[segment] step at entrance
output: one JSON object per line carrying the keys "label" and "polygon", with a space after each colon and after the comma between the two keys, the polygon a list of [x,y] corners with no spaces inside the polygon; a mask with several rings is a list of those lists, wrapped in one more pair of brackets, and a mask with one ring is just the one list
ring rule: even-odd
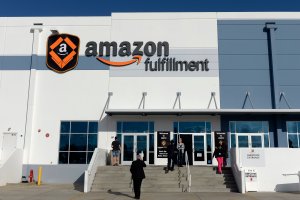
{"label": "step at entrance", "polygon": [[[142,192],[184,192],[188,191],[186,177],[186,167],[177,168],[177,166],[174,171],[165,173],[164,166],[148,166],[144,169],[146,177],[143,181],[142,186]],[[210,167],[190,166],[192,181],[191,192],[238,192],[237,187],[232,173],[230,168],[223,168],[223,174],[217,174],[215,167]],[[105,166],[98,168],[91,190],[93,192],[106,192],[110,191],[115,192],[131,192],[132,190],[130,166]]]}
{"label": "step at entrance", "polygon": [[[232,173],[231,168],[223,168],[223,174],[218,174],[216,168],[217,167],[205,166],[190,166],[190,170],[192,178],[191,185],[191,192],[238,192],[238,190]],[[185,177],[186,172],[186,168],[180,168]],[[187,182],[185,184],[184,188],[185,186],[186,188]]]}
{"label": "step at entrance", "polygon": [[[131,192],[132,190],[131,179],[130,166],[105,166],[103,167],[99,167],[95,176],[91,191],[93,192],[97,191],[104,192],[110,191],[117,192]],[[144,168],[146,179],[143,180],[142,185],[141,192],[183,192],[180,183],[179,185],[180,179],[179,172],[178,168],[171,172],[165,173],[164,166],[148,166]]]}

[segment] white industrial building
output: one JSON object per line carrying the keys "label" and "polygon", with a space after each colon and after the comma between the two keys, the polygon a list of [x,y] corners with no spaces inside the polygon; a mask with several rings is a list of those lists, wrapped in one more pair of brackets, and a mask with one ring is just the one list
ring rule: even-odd
{"label": "white industrial building", "polygon": [[[75,182],[87,169],[95,149],[101,152],[98,161],[100,165],[109,164],[111,143],[117,135],[121,143],[121,165],[130,165],[136,154],[143,152],[146,163],[150,165],[166,165],[167,161],[162,152],[158,133],[162,132],[171,139],[177,140],[180,134],[186,144],[191,165],[205,166],[217,165],[212,156],[215,145],[215,131],[227,132],[228,162],[234,162],[230,158],[230,149],[240,152],[234,173],[242,176],[248,168],[256,168],[259,178],[259,168],[270,167],[266,158],[272,149],[300,156],[300,149],[289,149],[300,146],[300,104],[297,100],[300,83],[297,79],[300,67],[295,55],[300,57],[300,47],[296,45],[300,36],[300,13],[213,13],[114,13],[107,17],[0,17],[0,164],[0,175],[4,184],[28,175],[30,170],[42,165],[44,173],[44,182],[55,183],[66,183]],[[300,163],[295,158],[288,163],[280,163],[280,158],[273,157],[282,165],[280,174],[291,174],[300,172]],[[258,191],[274,191],[275,182],[284,184],[299,181],[297,176],[282,177],[269,182],[269,186],[259,185]],[[259,163],[253,163],[243,160],[244,149],[253,149],[260,152]],[[79,37],[79,44],[66,42],[68,34]],[[283,64],[282,55],[290,56],[288,60],[293,64]],[[245,191],[245,185],[237,180],[241,191]],[[67,60],[63,60],[72,50],[76,52]],[[56,64],[59,71],[53,70],[51,66]],[[15,179],[7,174],[16,172]],[[295,190],[294,186],[290,189],[285,187],[281,190]],[[295,44],[284,44],[292,39]],[[294,34],[289,34],[285,29],[292,30]],[[58,62],[54,54],[62,59]],[[137,54],[141,60],[134,60]],[[73,60],[74,65],[67,69]],[[48,36],[56,38],[50,41]]]}

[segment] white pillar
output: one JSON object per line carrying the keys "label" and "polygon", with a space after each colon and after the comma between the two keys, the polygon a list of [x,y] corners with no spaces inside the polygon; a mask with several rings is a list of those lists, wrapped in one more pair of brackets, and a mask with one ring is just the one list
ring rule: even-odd
{"label": "white pillar", "polygon": [[38,54],[39,48],[40,32],[42,32],[42,25],[34,25],[30,30],[33,35],[32,48],[31,63],[29,77],[28,95],[27,100],[27,109],[26,116],[25,129],[25,133],[23,137],[23,147],[24,151],[23,160],[23,164],[27,164],[29,163],[30,155],[30,149],[32,137],[32,135],[34,132],[33,128],[34,122],[34,118],[36,91],[36,68],[38,65]]}

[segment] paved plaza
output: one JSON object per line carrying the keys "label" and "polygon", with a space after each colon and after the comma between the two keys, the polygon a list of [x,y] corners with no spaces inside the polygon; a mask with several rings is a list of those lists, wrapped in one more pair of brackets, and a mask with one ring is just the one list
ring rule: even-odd
{"label": "paved plaza", "polygon": [[[94,192],[86,194],[80,191],[79,192],[80,188],[76,188],[74,189],[73,185],[45,185],[39,186],[27,184],[20,184],[16,185],[11,185],[3,187],[0,187],[0,200],[128,200],[133,199],[133,193],[122,193],[113,191],[103,192]],[[235,193],[142,193],[141,199],[144,200],[300,200],[300,193],[249,193],[245,194]]]}

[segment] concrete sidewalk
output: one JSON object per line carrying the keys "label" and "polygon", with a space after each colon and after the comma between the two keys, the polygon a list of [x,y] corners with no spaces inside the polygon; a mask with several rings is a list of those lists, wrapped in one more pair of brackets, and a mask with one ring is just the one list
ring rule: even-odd
{"label": "concrete sidewalk", "polygon": [[[0,187],[0,200],[68,200],[128,200],[133,199],[134,193],[122,193],[113,191],[103,192],[83,193],[74,189],[73,185],[43,185],[39,187],[35,185],[25,184],[19,184],[15,185],[11,185],[3,187]],[[141,198],[143,200],[221,200],[288,200],[300,200],[300,193],[249,193],[245,194],[235,193],[142,193]]]}

